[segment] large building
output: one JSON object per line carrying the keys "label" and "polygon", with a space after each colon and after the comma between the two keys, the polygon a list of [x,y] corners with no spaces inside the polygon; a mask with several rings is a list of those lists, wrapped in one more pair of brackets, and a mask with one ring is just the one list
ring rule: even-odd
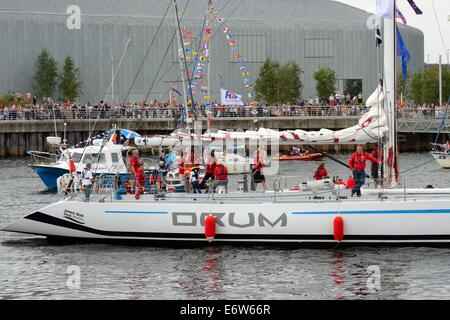
{"label": "large building", "polygon": [[[114,56],[114,64],[116,69],[123,54],[123,60],[114,84],[115,101],[141,101],[149,94],[148,100],[168,98],[169,89],[174,83],[181,91],[180,69],[177,59],[178,38],[173,37],[176,26],[173,8],[169,6],[174,0],[1,0],[0,8],[0,94],[10,90],[32,91],[36,57],[45,48],[57,60],[60,71],[67,55],[72,56],[80,71],[83,84],[83,94],[79,101],[94,103],[104,99],[112,80],[111,57]],[[269,57],[284,63],[293,59],[303,70],[301,77],[303,84],[302,97],[307,98],[315,95],[314,71],[324,66],[336,70],[338,89],[343,92],[348,84],[362,83],[363,93],[366,98],[377,85],[377,52],[375,44],[375,31],[366,25],[370,15],[366,12],[331,0],[212,0],[217,15],[212,24],[211,61],[211,87],[214,99],[218,100],[221,86],[239,93],[246,93],[241,71],[223,30],[228,27],[254,84],[262,63]],[[198,34],[202,28],[208,0],[177,0],[182,14],[181,25],[194,34]],[[401,24],[401,30],[412,57],[408,67],[411,73],[421,70],[424,64],[424,37],[420,30]],[[164,15],[161,27],[151,47],[152,40]],[[124,55],[124,49],[130,36],[132,41]],[[80,8],[80,21],[77,20],[77,8]],[[223,18],[222,26],[218,24],[217,18]],[[198,91],[197,99],[202,96]]]}

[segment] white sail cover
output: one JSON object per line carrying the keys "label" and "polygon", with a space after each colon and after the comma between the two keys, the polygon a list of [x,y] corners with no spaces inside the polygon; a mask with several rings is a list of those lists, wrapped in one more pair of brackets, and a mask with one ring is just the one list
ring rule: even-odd
{"label": "white sail cover", "polygon": [[384,95],[380,85],[371,96],[367,99],[366,106],[370,108],[368,112],[362,116],[357,125],[342,130],[334,131],[327,129],[322,129],[318,131],[305,131],[300,129],[283,131],[261,128],[257,131],[249,130],[245,132],[235,132],[219,131],[215,133],[198,134],[178,133],[172,135],[182,139],[196,139],[205,141],[209,141],[217,139],[253,139],[257,140],[276,139],[292,142],[294,144],[316,145],[331,144],[363,144],[371,142],[376,142],[388,132],[387,120],[385,112],[381,106],[384,99]]}

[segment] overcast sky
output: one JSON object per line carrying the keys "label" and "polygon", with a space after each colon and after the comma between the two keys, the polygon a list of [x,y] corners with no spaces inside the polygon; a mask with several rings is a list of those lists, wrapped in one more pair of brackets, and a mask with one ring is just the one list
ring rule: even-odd
{"label": "overcast sky", "polygon": [[[442,43],[437,22],[432,3],[433,1],[436,11],[437,17],[442,33],[447,51],[450,49],[450,21],[448,21],[450,14],[450,0],[414,0],[418,7],[424,12],[423,15],[416,15],[410,6],[407,0],[397,0],[397,5],[405,17],[408,24],[419,29],[424,33],[425,41],[425,61],[429,60],[430,63],[437,63],[439,54],[443,54],[443,63],[447,63],[447,54]],[[334,0],[371,12],[375,12],[376,4],[376,0]]]}

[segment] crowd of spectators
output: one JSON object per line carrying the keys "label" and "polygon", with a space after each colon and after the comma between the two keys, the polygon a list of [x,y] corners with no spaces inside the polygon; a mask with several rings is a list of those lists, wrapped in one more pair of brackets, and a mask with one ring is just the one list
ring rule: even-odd
{"label": "crowd of spectators", "polygon": [[[36,103],[36,97],[29,94],[14,93],[12,101],[4,105],[0,103],[0,120],[31,120],[72,119],[145,118],[167,118],[180,119],[183,114],[183,106],[160,102],[156,100],[150,103],[118,104],[112,105],[101,102],[97,104],[63,103],[58,103],[49,98],[40,103]],[[296,105],[284,105],[268,106],[260,104],[254,104],[247,106],[225,106],[215,103],[210,106],[197,104],[195,109],[198,117],[261,117],[320,116],[360,116],[367,111],[367,107],[362,104],[362,100],[356,99],[351,100],[329,99],[321,103],[317,97],[301,101]],[[399,118],[441,118],[446,108],[445,106],[406,104],[397,106]]]}

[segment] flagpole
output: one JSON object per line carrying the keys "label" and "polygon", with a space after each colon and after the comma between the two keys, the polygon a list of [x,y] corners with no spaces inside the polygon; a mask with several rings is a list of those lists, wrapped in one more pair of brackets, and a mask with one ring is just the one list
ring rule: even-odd
{"label": "flagpole", "polygon": [[[178,61],[179,59],[181,77],[183,89],[184,104],[185,106],[184,111],[186,118],[186,122],[188,118],[187,115],[187,110],[188,106],[187,101],[187,92],[185,79],[184,74],[184,65],[182,61],[182,58],[180,50],[184,51],[181,35],[180,29],[178,27],[178,14],[176,4],[177,6],[176,0],[174,0],[174,12],[176,24],[175,28],[176,27],[179,33],[179,37],[177,37],[178,47]],[[188,123],[188,130],[189,128],[190,127]]]}

